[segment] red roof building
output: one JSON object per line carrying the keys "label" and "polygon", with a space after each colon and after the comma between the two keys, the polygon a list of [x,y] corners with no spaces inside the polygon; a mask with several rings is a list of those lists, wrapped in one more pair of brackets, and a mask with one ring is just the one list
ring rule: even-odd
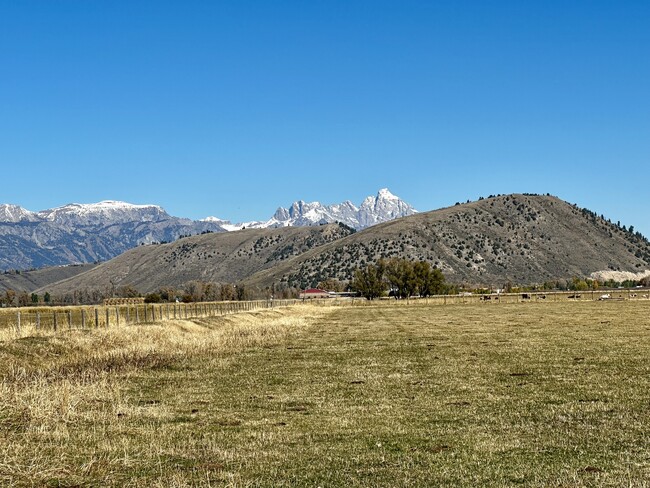
{"label": "red roof building", "polygon": [[321,289],[314,288],[310,288],[305,290],[300,293],[299,298],[303,299],[322,298],[329,298],[329,292]]}

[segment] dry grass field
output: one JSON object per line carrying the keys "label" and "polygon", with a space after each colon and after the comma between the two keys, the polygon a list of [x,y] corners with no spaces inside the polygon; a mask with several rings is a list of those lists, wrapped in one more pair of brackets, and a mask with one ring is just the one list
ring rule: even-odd
{"label": "dry grass field", "polygon": [[650,301],[576,302],[450,305],[440,306],[386,302],[360,307],[320,307],[307,305],[189,321],[27,335],[17,338],[12,330],[0,331],[0,486],[131,486],[136,487],[243,486],[563,486],[650,486]]}

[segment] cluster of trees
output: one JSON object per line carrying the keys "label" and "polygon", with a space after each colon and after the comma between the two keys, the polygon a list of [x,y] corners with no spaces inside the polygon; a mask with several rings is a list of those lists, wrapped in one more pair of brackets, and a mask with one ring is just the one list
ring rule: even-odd
{"label": "cluster of trees", "polygon": [[249,287],[239,284],[192,281],[181,287],[162,287],[152,293],[144,294],[131,285],[118,286],[114,285],[100,288],[90,288],[74,290],[60,295],[52,295],[48,292],[41,295],[9,289],[0,293],[0,306],[5,307],[48,305],[87,305],[101,303],[104,299],[113,297],[124,298],[144,297],[146,303],[174,302],[178,300],[185,302],[249,300],[267,299],[272,296],[277,299],[297,298],[299,294],[299,289],[279,285],[261,289]]}
{"label": "cluster of trees", "polygon": [[396,298],[406,298],[417,295],[422,297],[447,293],[447,289],[444,276],[440,269],[433,267],[426,261],[413,262],[406,259],[393,258],[387,260],[381,259],[375,264],[369,264],[364,268],[356,269],[350,286],[352,290],[356,291],[369,300],[383,296],[388,290],[390,295]]}
{"label": "cluster of trees", "polygon": [[548,281],[537,287],[529,287],[529,289],[555,290],[566,291],[564,290],[575,291],[582,291],[623,287],[624,288],[632,288],[637,286],[650,287],[650,277],[645,277],[638,280],[631,280],[617,281],[613,279],[602,281],[586,278],[575,277],[570,280],[560,280]]}
{"label": "cluster of trees", "polygon": [[0,297],[0,306],[6,307],[23,306],[33,306],[42,303],[49,304],[51,299],[49,292],[42,297],[34,293],[29,294],[27,291],[16,291],[12,289],[7,289]]}
{"label": "cluster of trees", "polygon": [[300,290],[282,286],[275,286],[264,289],[259,289],[237,284],[196,281],[191,281],[180,287],[165,286],[151,293],[144,294],[132,285],[116,286],[107,286],[102,288],[74,290],[59,296],[50,297],[49,292],[41,297],[36,296],[30,303],[24,303],[16,299],[12,299],[12,305],[33,305],[37,303],[75,305],[82,304],[94,304],[102,302],[106,298],[127,298],[144,297],[147,303],[175,302],[177,300],[184,302],[221,301],[267,299],[273,296],[278,299],[297,298]]}

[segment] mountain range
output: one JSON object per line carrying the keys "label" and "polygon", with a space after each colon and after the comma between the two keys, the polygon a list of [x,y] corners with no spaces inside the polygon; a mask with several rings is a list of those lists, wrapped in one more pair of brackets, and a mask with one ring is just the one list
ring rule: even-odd
{"label": "mountain range", "polygon": [[351,201],[347,200],[339,204],[324,205],[319,202],[306,202],[301,200],[294,202],[289,208],[279,207],[272,218],[266,221],[257,221],[233,224],[229,221],[213,217],[207,217],[204,221],[216,223],[228,230],[240,230],[244,228],[262,228],[292,226],[305,226],[339,222],[358,230],[387,221],[414,214],[418,212],[410,205],[391,193],[388,189],[384,188],[378,191],[376,196],[367,196],[358,208]]}
{"label": "mountain range", "polygon": [[0,204],[0,269],[16,269],[21,270],[53,266],[104,261],[140,245],[174,241],[183,236],[238,230],[244,228],[258,228],[315,225],[325,223],[340,222],[355,229],[359,229],[417,212],[414,208],[383,188],[373,197],[366,198],[358,208],[348,201],[335,205],[324,205],[318,202],[295,201],[288,209],[281,206],[269,220],[237,224],[211,217],[198,221],[171,216],[158,205],[137,205],[116,201],[107,201],[91,204],[70,204],[37,212],[33,212],[16,205]]}
{"label": "mountain range", "polygon": [[100,265],[59,282],[45,285],[39,290],[61,295],[71,291],[130,285],[145,293],[164,287],[183,287],[192,281],[232,283],[255,290],[309,287],[329,277],[345,282],[352,277],[355,269],[383,258],[395,257],[426,261],[441,269],[449,282],[466,285],[499,287],[509,282],[516,284],[533,284],[547,281],[598,276],[608,272],[646,273],[650,265],[650,242],[644,237],[591,212],[549,195],[515,194],[491,197],[434,211],[419,213],[371,226],[356,232],[346,225],[334,224],[305,227],[250,229],[227,233],[216,233],[184,238],[168,244],[141,246]]}

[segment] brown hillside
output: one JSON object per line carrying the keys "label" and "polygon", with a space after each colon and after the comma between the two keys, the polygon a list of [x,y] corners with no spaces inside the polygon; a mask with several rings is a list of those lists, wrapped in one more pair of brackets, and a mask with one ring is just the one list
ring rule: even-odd
{"label": "brown hillside", "polygon": [[548,280],[587,277],[593,272],[607,269],[639,272],[646,269],[650,263],[650,243],[639,234],[633,234],[588,211],[569,204],[555,197],[517,194],[490,198],[407,217],[372,227],[341,240],[330,243],[250,277],[246,282],[252,285],[267,286],[273,283],[286,283],[292,286],[308,287],[329,276],[348,281],[356,267],[384,258],[399,257],[428,261],[442,269],[449,282],[485,286],[500,286],[507,282],[522,284],[541,283]]}
{"label": "brown hillside", "polygon": [[371,227],[353,234],[346,228],[335,224],[312,227],[288,227],[276,229],[258,229],[190,237],[168,244],[142,247],[132,250],[85,273],[40,290],[59,294],[77,290],[132,285],[142,292],[150,292],[164,286],[178,287],[193,280],[231,283],[240,282],[255,288],[287,285],[295,287],[312,286],[328,276],[348,281],[356,268],[383,258],[398,257],[427,261],[441,268],[450,282],[470,285],[499,287],[508,282],[516,284],[533,284],[551,280],[584,277],[601,270],[644,271],[650,267],[650,243],[643,236],[629,232],[588,211],[554,197],[517,194],[493,197],[434,211],[414,215]]}
{"label": "brown hillside", "polygon": [[50,267],[34,270],[17,272],[15,271],[3,273],[0,277],[0,292],[11,288],[15,291],[26,291],[31,293],[35,290],[52,283],[67,279],[94,268],[97,264],[84,264],[61,266]]}
{"label": "brown hillside", "polygon": [[168,244],[140,246],[98,266],[91,271],[40,289],[57,295],[76,290],[118,287],[129,285],[144,293],[154,291],[163,286],[179,287],[191,281],[235,283],[259,271],[276,265],[307,250],[348,235],[353,231],[345,226],[331,224],[311,227],[289,227],[274,229],[254,229],[223,233],[212,233],[184,238]]}

